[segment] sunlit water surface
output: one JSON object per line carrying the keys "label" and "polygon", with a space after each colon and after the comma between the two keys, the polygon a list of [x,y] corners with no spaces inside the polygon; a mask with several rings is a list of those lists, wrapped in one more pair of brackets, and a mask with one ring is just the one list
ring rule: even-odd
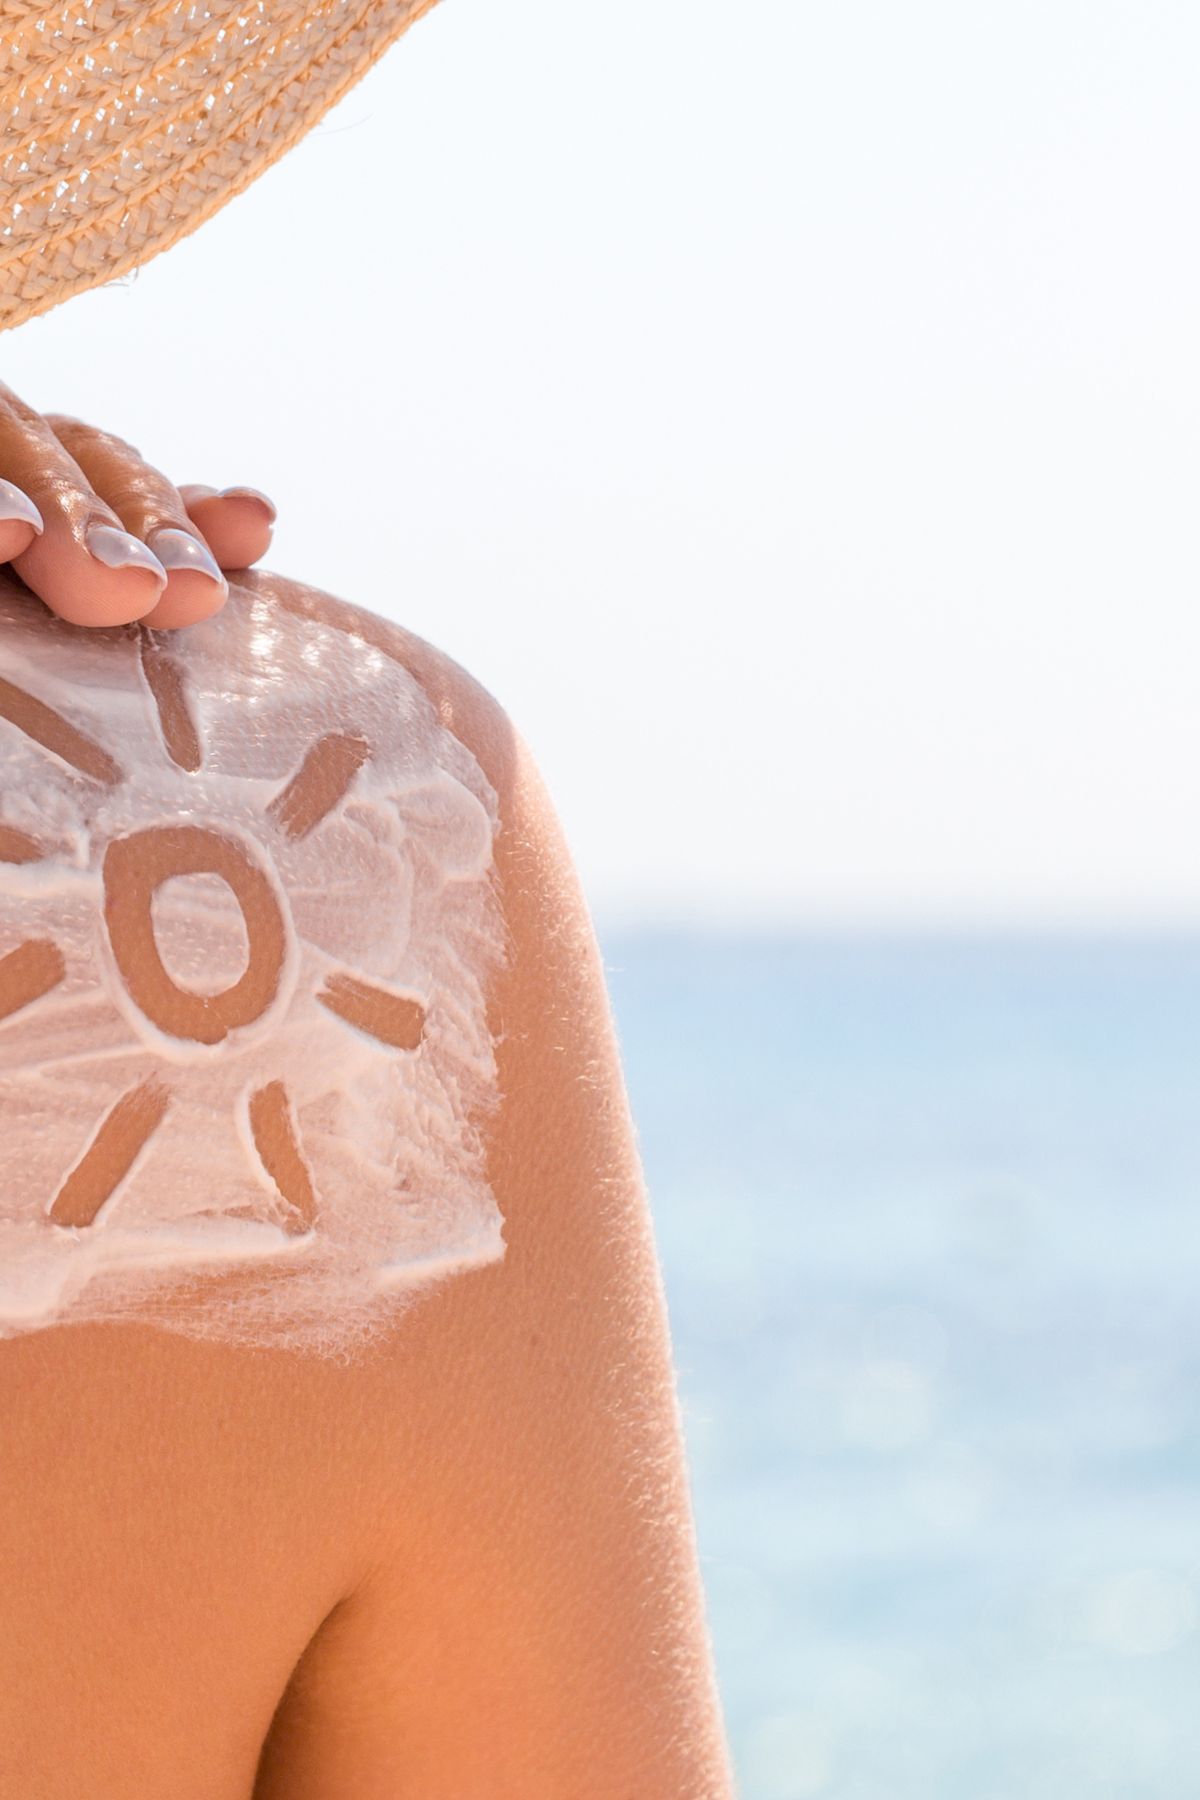
{"label": "sunlit water surface", "polygon": [[611,935],[602,939],[665,1271],[717,1663],[743,1800],[1196,1800],[1200,1772],[1200,942],[801,942]]}

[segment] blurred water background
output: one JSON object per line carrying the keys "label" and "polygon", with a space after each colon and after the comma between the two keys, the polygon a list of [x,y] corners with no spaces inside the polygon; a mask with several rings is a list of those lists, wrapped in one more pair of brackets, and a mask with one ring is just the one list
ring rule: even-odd
{"label": "blurred water background", "polygon": [[1192,1800],[1200,1790],[1200,1325],[1200,1230],[1200,941],[770,939],[602,932],[602,943],[649,1184],[671,1315],[712,1631],[742,1800]]}

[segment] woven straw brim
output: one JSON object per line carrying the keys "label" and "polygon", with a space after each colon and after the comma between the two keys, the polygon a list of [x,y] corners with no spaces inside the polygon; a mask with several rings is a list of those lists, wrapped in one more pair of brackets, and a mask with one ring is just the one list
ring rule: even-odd
{"label": "woven straw brim", "polygon": [[275,161],[327,111],[435,0],[252,0],[235,9],[185,0],[156,4],[84,0],[70,8],[0,0],[0,88],[4,109],[0,251],[0,328],[16,325],[83,290],[128,273],[193,230]]}

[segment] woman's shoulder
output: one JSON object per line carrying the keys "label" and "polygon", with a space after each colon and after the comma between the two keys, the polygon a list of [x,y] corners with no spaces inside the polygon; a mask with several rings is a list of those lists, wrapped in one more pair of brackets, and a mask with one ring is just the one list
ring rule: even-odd
{"label": "woman's shoulder", "polygon": [[486,1173],[483,1126],[499,1099],[490,1005],[509,946],[496,850],[513,800],[513,740],[501,708],[458,664],[399,627],[300,583],[248,573],[217,616],[179,632],[67,626],[11,585],[0,598],[0,1100],[13,1168],[0,1209],[0,1336],[54,1322],[134,1318],[217,1339],[337,1352],[374,1331],[431,1279],[502,1256],[501,1219]]}
{"label": "woman's shoulder", "polygon": [[[550,803],[505,711],[459,664],[398,626],[300,584],[257,573],[239,579],[221,616],[177,633],[78,631],[0,585],[0,1121],[6,1149],[0,1244],[0,1395],[13,1467],[0,1537],[10,1548],[11,1656],[0,1646],[0,1695],[54,1692],[55,1670],[84,1668],[96,1700],[63,1767],[93,1767],[132,1690],[144,1715],[179,1723],[155,1750],[178,1769],[213,1756],[212,1718],[228,1719],[241,1763],[227,1790],[246,1791],[246,1750],[270,1729],[255,1794],[380,1793],[401,1785],[430,1794],[727,1794],[694,1553],[660,1278],[596,940]],[[127,1595],[148,1547],[161,1546],[161,1577]],[[339,1349],[351,1338],[356,1357],[296,1357],[287,1348]]]}

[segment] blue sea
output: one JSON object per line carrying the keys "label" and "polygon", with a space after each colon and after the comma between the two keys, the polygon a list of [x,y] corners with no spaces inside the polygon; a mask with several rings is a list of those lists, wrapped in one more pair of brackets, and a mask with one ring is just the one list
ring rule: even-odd
{"label": "blue sea", "polygon": [[1192,1800],[1200,1793],[1200,941],[760,940],[660,934],[601,936],[666,1280],[712,1636],[741,1796],[749,1800]]}

